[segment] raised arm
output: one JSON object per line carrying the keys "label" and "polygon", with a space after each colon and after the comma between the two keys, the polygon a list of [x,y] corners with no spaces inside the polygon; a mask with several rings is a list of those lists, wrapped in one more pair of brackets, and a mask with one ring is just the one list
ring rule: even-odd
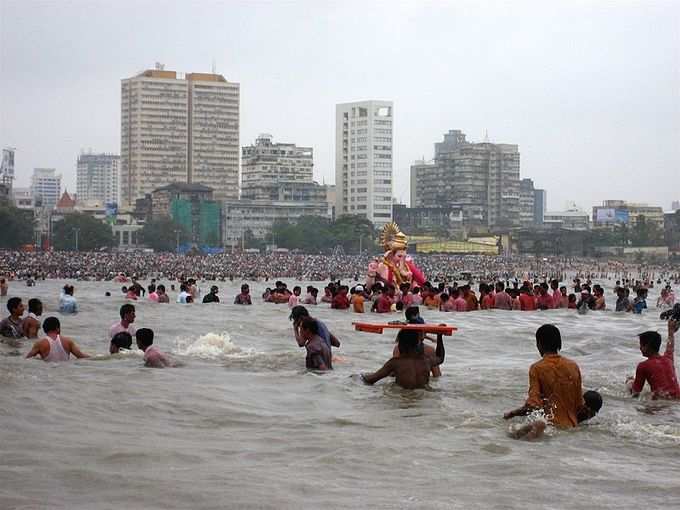
{"label": "raised arm", "polygon": [[293,326],[294,333],[295,335],[296,341],[299,347],[304,347],[306,343],[306,341],[302,336],[300,333],[299,323],[298,321],[294,321]]}
{"label": "raised arm", "polygon": [[372,374],[361,374],[362,380],[367,384],[372,385],[380,380],[393,374],[394,370],[393,366],[394,358],[392,358],[385,363],[378,371]]}
{"label": "raised arm", "polygon": [[437,342],[435,352],[435,362],[437,366],[443,363],[445,358],[445,350],[443,340],[443,335],[438,333],[437,338]]}

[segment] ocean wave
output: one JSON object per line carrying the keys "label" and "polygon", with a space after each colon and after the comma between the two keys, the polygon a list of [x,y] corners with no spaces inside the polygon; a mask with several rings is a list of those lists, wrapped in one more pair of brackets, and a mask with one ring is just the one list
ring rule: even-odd
{"label": "ocean wave", "polygon": [[171,352],[176,355],[194,357],[205,359],[218,359],[228,357],[251,357],[259,353],[253,348],[243,348],[237,345],[232,341],[229,332],[217,333],[210,332],[195,339],[183,340],[178,340],[176,348]]}

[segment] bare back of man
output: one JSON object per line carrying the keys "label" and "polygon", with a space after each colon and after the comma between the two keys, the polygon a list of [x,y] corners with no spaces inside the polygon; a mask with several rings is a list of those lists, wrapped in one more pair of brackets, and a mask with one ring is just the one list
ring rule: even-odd
{"label": "bare back of man", "polygon": [[402,330],[398,336],[399,357],[393,357],[389,360],[375,373],[361,375],[364,382],[371,385],[387,376],[394,376],[397,384],[406,389],[424,388],[429,382],[430,371],[435,367],[443,363],[445,355],[442,335],[438,335],[434,359],[419,349],[420,339],[418,333],[414,331]]}

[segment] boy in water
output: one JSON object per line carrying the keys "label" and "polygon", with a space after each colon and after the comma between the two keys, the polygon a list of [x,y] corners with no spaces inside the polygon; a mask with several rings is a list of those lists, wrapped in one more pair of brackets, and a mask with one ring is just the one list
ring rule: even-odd
{"label": "boy in water", "polygon": [[304,342],[304,346],[307,352],[306,361],[306,368],[314,370],[332,370],[332,363],[331,350],[324,340],[319,335],[319,326],[317,321],[310,317],[306,317],[301,321],[300,328],[300,335]]}
{"label": "boy in water", "polygon": [[662,339],[658,332],[648,331],[639,335],[639,347],[642,355],[648,359],[640,363],[637,368],[634,380],[631,378],[627,381],[629,390],[633,396],[639,395],[647,381],[650,385],[653,399],[680,399],[680,386],[677,379],[674,363],[674,335],[680,325],[676,321],[668,320],[668,336],[665,353],[662,357],[659,353]]}
{"label": "boy in water", "polygon": [[138,348],[144,352],[144,358],[145,366],[150,367],[157,368],[174,367],[174,362],[155,346],[153,344],[154,334],[152,330],[148,328],[140,328],[136,333],[136,341]]}
{"label": "boy in water", "polygon": [[361,375],[364,382],[371,385],[388,376],[395,375],[396,383],[403,388],[409,389],[424,388],[429,382],[430,372],[434,366],[442,365],[445,355],[442,334],[437,336],[437,345],[434,359],[427,357],[419,347],[421,343],[420,333],[412,330],[401,330],[397,336],[398,346],[400,354],[398,358],[394,357],[387,361],[384,366],[374,373]]}
{"label": "boy in water", "polygon": [[[524,406],[504,414],[504,419],[527,415],[537,409],[544,409],[546,416],[555,427],[564,428],[576,427],[578,423],[593,416],[600,409],[591,409],[586,405],[582,391],[580,371],[577,364],[559,354],[562,346],[560,331],[555,325],[545,324],[536,330],[536,345],[542,359],[532,365],[529,371],[529,386],[528,397]],[[545,427],[533,422],[524,433],[530,433],[530,438],[539,436]]]}

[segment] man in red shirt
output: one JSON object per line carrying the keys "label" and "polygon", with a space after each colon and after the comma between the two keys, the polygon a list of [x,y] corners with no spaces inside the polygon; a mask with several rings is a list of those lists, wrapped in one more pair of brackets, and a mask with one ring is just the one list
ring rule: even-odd
{"label": "man in red shirt", "polygon": [[508,293],[504,291],[505,287],[504,282],[496,282],[496,293],[494,297],[494,308],[508,310],[512,310],[512,299]]}
{"label": "man in red shirt", "polygon": [[657,332],[649,331],[639,334],[640,352],[648,359],[638,364],[635,377],[631,384],[630,377],[628,382],[630,391],[633,396],[638,396],[647,381],[650,386],[653,399],[663,398],[668,399],[680,399],[680,386],[677,379],[674,363],[674,334],[678,327],[678,323],[672,320],[668,320],[668,338],[665,352],[663,356],[659,355],[661,343],[661,337]]}
{"label": "man in red shirt", "polygon": [[344,310],[350,308],[350,302],[348,296],[348,287],[343,285],[339,289],[337,293],[333,298],[331,305],[331,308]]}
{"label": "man in red shirt", "polygon": [[393,302],[393,298],[395,294],[395,290],[393,286],[388,286],[384,292],[380,296],[376,302],[375,309],[376,313],[387,313],[391,312],[391,307]]}
{"label": "man in red shirt", "polygon": [[520,309],[523,311],[532,311],[536,309],[536,304],[535,300],[533,296],[529,294],[529,287],[525,283],[520,289],[519,301],[520,303]]}

